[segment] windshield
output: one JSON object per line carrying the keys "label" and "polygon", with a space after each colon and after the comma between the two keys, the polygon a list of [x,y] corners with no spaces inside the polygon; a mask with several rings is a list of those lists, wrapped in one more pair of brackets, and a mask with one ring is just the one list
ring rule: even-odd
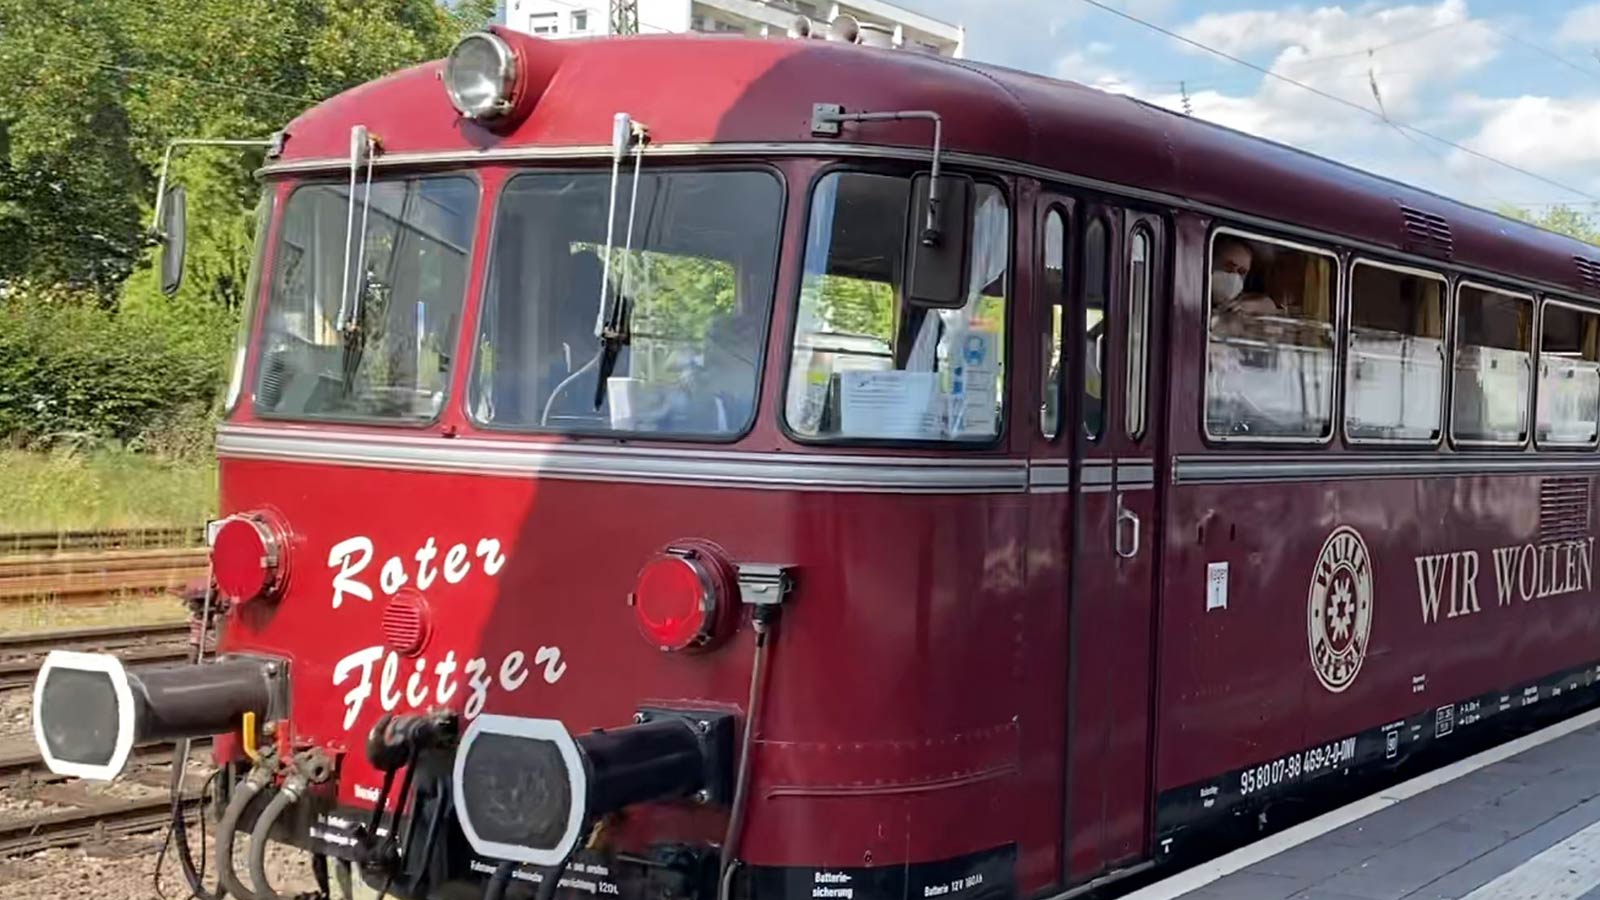
{"label": "windshield", "polygon": [[[478,196],[476,182],[460,175],[373,181],[365,237],[364,278],[351,281],[351,298],[342,297],[349,194],[345,184],[308,184],[295,190],[285,205],[273,267],[268,309],[260,340],[260,362],[254,400],[257,413],[298,418],[427,422],[442,408],[465,289]],[[355,226],[360,228],[365,190],[358,187]],[[341,300],[350,314],[340,328]]]}
{"label": "windshield", "polygon": [[791,430],[805,438],[984,442],[999,436],[1003,391],[1009,224],[1005,198],[995,185],[977,184],[971,225],[972,241],[967,302],[957,309],[937,309],[915,303],[901,293],[912,181],[891,175],[847,172],[826,175],[815,188],[788,386],[786,417]]}
{"label": "windshield", "polygon": [[628,343],[620,348],[602,385],[603,348],[595,330],[607,268],[604,253],[610,173],[525,174],[508,181],[501,198],[469,399],[473,417],[485,425],[562,431],[648,433],[686,437],[730,437],[744,432],[753,417],[761,354],[771,300],[783,196],[778,178],[766,172],[660,172],[639,176],[631,253],[624,250],[633,179],[624,175],[616,202],[616,230],[609,270],[609,297],[621,299],[631,311]]}

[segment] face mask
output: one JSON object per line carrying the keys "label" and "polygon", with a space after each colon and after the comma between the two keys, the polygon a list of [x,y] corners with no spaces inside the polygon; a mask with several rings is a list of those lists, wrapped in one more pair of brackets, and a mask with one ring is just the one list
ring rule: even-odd
{"label": "face mask", "polygon": [[1244,285],[1244,275],[1234,272],[1213,272],[1211,285],[1212,299],[1214,303],[1225,303],[1237,297],[1242,293]]}

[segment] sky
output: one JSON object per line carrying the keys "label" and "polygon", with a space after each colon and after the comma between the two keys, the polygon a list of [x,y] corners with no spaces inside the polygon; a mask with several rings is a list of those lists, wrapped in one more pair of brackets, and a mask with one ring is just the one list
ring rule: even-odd
{"label": "sky", "polygon": [[[1537,213],[1558,202],[1588,213],[1600,212],[1600,2],[1573,0],[1448,0],[1408,3],[1376,2],[1300,3],[1269,0],[1101,0],[1108,6],[1361,107],[1356,110],[1207,52],[1080,0],[898,0],[904,6],[967,26],[967,57],[1052,75],[1132,95],[1178,111],[1188,102],[1192,114],[1488,208],[1516,205]],[[1401,126],[1417,129],[1461,145],[1455,148]],[[1526,170],[1522,174],[1485,157]]]}

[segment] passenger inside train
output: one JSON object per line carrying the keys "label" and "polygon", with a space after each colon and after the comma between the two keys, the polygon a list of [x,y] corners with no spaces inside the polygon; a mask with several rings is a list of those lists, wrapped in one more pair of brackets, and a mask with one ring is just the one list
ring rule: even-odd
{"label": "passenger inside train", "polygon": [[1210,371],[1208,382],[1208,432],[1215,437],[1317,438],[1330,434],[1334,369],[1333,309],[1336,289],[1333,258],[1321,252],[1264,239],[1222,233],[1213,244],[1211,272]]}

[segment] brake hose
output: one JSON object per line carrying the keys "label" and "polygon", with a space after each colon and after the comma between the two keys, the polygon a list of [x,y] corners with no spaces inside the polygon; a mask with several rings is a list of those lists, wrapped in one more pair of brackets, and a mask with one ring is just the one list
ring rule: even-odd
{"label": "brake hose", "polygon": [[248,868],[256,900],[285,900],[273,889],[266,871],[265,858],[270,842],[270,832],[283,812],[302,798],[309,785],[309,781],[303,774],[296,772],[288,777],[258,818],[250,835],[251,841]]}
{"label": "brake hose", "polygon": [[214,859],[222,887],[239,900],[260,900],[239,881],[233,867],[234,836],[247,806],[272,780],[274,767],[270,762],[271,754],[263,754],[245,778],[238,783],[218,825]]}

